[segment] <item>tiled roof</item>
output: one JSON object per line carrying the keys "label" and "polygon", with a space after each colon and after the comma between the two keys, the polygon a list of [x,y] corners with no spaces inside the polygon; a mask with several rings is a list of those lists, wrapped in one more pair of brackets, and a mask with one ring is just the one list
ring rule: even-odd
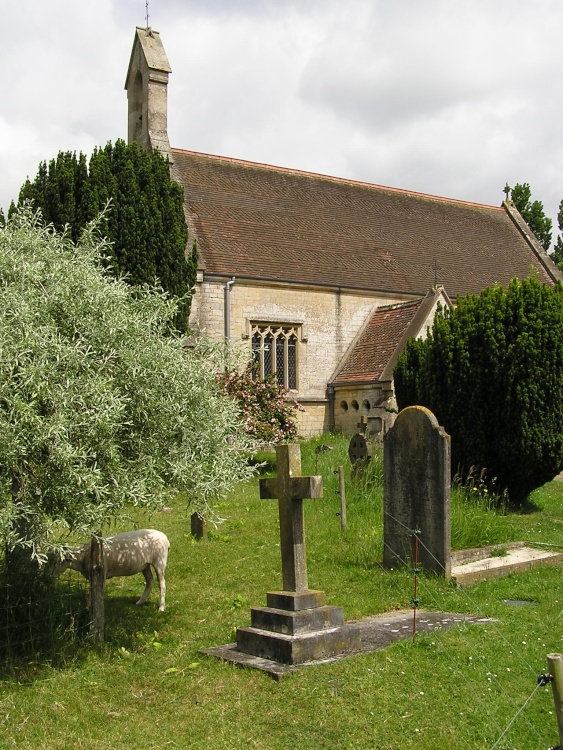
{"label": "tiled roof", "polygon": [[444,286],[452,298],[498,283],[506,284],[514,277],[526,278],[532,265],[539,269],[539,279],[550,282],[550,273],[504,208],[462,202],[379,186],[174,149],[172,175],[184,187],[186,212],[191,235],[197,239],[203,266],[207,273],[248,278],[417,295],[421,295],[436,282]]}
{"label": "tiled roof", "polygon": [[399,343],[418,312],[424,300],[422,297],[405,303],[380,307],[374,312],[346,360],[344,366],[332,381],[333,385],[373,382],[379,380],[386,366],[396,350]]}

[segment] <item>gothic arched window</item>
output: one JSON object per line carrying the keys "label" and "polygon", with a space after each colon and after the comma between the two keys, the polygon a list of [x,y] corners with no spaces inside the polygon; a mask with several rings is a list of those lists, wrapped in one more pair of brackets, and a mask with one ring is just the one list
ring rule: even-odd
{"label": "gothic arched window", "polygon": [[256,374],[262,379],[270,375],[274,375],[278,384],[288,389],[298,390],[298,380],[297,376],[298,370],[298,327],[289,325],[252,324],[252,356]]}

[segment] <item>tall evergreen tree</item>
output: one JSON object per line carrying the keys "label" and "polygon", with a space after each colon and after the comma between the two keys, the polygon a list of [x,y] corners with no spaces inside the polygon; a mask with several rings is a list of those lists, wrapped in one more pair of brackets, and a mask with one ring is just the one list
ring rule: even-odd
{"label": "tall evergreen tree", "polygon": [[528,183],[516,184],[511,190],[511,199],[514,204],[538,240],[546,251],[550,249],[552,234],[552,220],[545,215],[543,203],[537,200],[532,201],[531,196],[531,189]]}
{"label": "tall evergreen tree", "polygon": [[563,198],[559,204],[558,219],[558,227],[561,234],[558,235],[554,248],[554,250],[551,257],[558,267],[563,271]]}
{"label": "tall evergreen tree", "polygon": [[[194,243],[186,259],[187,228],[183,210],[183,190],[170,177],[168,164],[159,153],[150,154],[136,144],[126,145],[122,139],[94,150],[89,161],[83,153],[62,152],[48,163],[42,162],[33,181],[27,180],[20,190],[19,205],[27,201],[36,209],[40,209],[45,222],[59,231],[66,229],[72,240],[76,242],[87,223],[97,216],[109,203],[109,209],[100,228],[111,243],[110,254],[106,262],[116,276],[123,277],[132,285],[156,285],[181,300],[173,325],[180,331],[186,331],[190,302],[189,294],[195,283],[197,268],[197,249]],[[16,210],[11,206],[10,215]]]}
{"label": "tall evergreen tree", "polygon": [[395,368],[394,379],[399,409],[416,404],[428,407],[452,437],[452,467],[464,477],[471,472],[471,467],[487,470],[488,478],[496,478],[495,487],[507,490],[512,503],[522,504],[532,490],[550,480],[563,468],[563,400],[559,397],[563,390],[563,286],[548,287],[533,277],[522,281],[512,280],[507,289],[497,286],[487,288],[478,296],[471,295],[459,300],[456,308],[436,317],[431,333],[425,341],[409,341]]}

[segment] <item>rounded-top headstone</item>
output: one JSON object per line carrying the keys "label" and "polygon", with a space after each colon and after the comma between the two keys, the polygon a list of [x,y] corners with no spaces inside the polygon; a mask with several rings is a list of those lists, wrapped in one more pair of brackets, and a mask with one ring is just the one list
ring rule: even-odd
{"label": "rounded-top headstone", "polygon": [[450,577],[450,439],[432,412],[423,406],[411,406],[401,411],[384,440],[384,563],[395,566],[399,561],[407,562],[412,558],[413,530],[420,529],[423,546],[420,557],[425,568]]}

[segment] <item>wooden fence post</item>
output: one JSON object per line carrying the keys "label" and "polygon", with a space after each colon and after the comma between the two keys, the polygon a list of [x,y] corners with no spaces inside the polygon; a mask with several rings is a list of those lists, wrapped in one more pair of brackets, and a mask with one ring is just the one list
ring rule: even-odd
{"label": "wooden fence post", "polygon": [[97,534],[93,534],[91,540],[90,552],[89,599],[90,621],[90,633],[99,643],[103,643],[104,639],[105,614],[104,611],[104,592],[105,576],[104,559],[103,540],[100,532]]}
{"label": "wooden fence post", "polygon": [[191,516],[191,534],[194,538],[199,539],[207,539],[207,525],[204,517],[195,511]]}
{"label": "wooden fence post", "polygon": [[342,532],[347,531],[347,519],[346,500],[345,487],[344,474],[344,470],[343,466],[338,466],[339,484],[340,506],[341,528]]}
{"label": "wooden fence post", "polygon": [[554,653],[547,656],[547,660],[549,672],[553,678],[552,683],[552,688],[558,726],[560,746],[563,746],[563,655]]}

